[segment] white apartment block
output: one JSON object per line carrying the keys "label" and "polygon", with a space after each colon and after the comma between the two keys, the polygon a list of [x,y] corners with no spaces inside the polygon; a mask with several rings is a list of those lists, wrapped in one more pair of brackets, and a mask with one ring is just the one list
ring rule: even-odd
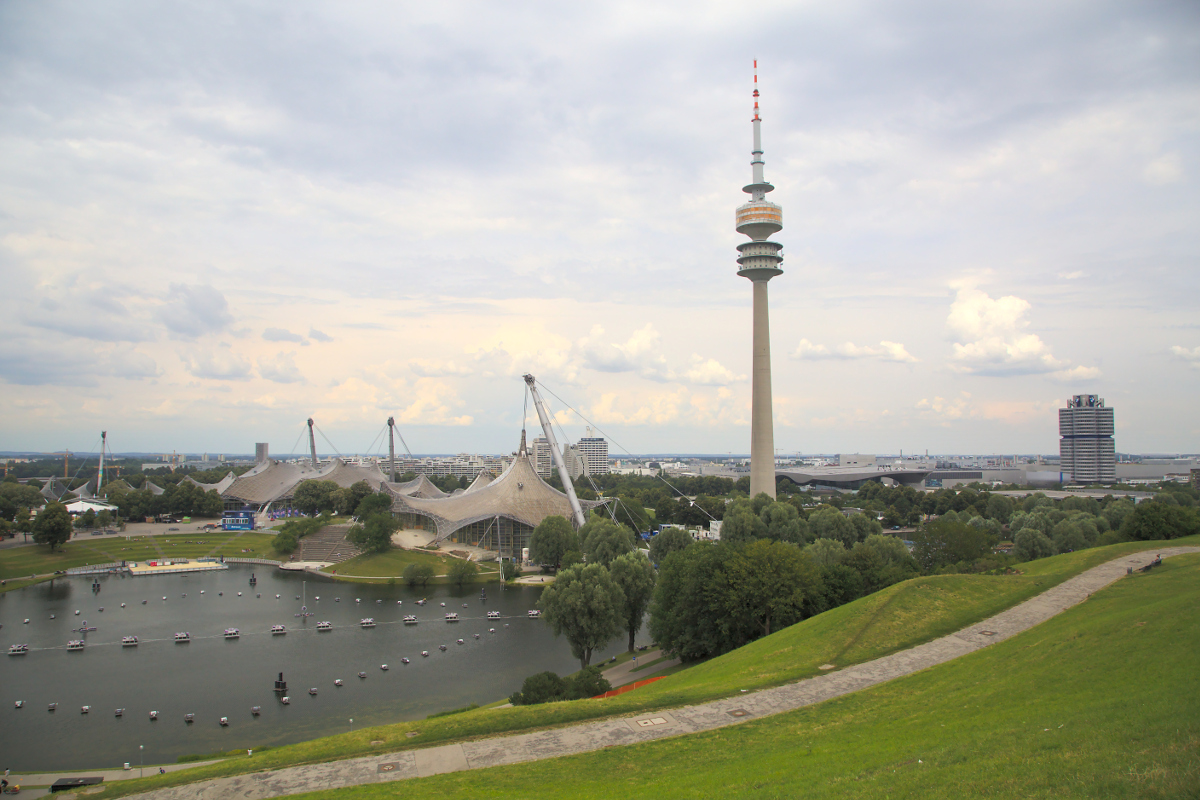
{"label": "white apartment block", "polygon": [[585,437],[580,439],[576,446],[585,461],[587,474],[594,475],[607,474],[609,470],[608,457],[608,441],[602,437],[594,436],[591,428],[587,426]]}

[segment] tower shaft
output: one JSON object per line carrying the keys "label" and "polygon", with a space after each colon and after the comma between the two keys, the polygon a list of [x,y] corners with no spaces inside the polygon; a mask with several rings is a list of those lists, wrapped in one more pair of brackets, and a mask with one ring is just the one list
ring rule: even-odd
{"label": "tower shaft", "polygon": [[774,454],[772,384],[768,303],[768,281],[762,280],[752,282],[753,298],[752,387],[752,402],[750,496],[754,497],[761,492],[774,498],[776,494],[776,484]]}

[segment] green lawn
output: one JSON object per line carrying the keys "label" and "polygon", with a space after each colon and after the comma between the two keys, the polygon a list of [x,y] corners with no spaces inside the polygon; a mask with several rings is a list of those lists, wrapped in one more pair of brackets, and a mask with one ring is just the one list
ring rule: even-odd
{"label": "green lawn", "polygon": [[377,798],[626,798],[633,796],[684,798],[947,798],[1200,798],[1200,695],[1195,686],[1196,657],[1200,650],[1200,555],[1175,557],[1153,572],[1122,580],[1070,610],[1014,638],[940,666],[819,705],[717,731],[520,765],[299,795],[310,800],[373,800]]}
{"label": "green lawn", "polygon": [[[324,571],[331,574],[335,568],[339,574],[384,578],[398,577],[402,574],[405,567],[413,563],[423,563],[430,564],[439,576],[447,573],[450,563],[456,559],[429,551],[394,548],[382,554],[365,554],[338,564]],[[498,572],[498,568],[495,564],[486,562],[478,565],[482,574]]]}
{"label": "green lawn", "polygon": [[[234,532],[216,531],[172,534],[152,537],[142,535],[127,537],[90,537],[86,535],[70,541],[53,553],[44,545],[32,545],[0,550],[0,579],[6,579],[51,573],[75,567],[121,561],[142,561],[162,556],[188,558],[208,556],[247,557],[286,560],[286,556],[275,553],[271,548],[272,534],[246,532],[239,536]],[[13,588],[12,584],[2,587],[7,590]]]}
{"label": "green lawn", "polygon": [[[295,744],[197,769],[112,785],[100,797],[116,797],[152,788],[289,765],[320,762],[499,734],[553,727],[593,719],[686,705],[736,694],[742,689],[757,689],[795,681],[820,673],[819,666],[830,662],[840,667],[865,661],[937,638],[1012,606],[1087,569],[1130,552],[1163,548],[1162,541],[1123,544],[1057,556],[1027,565],[1026,574],[1001,576],[936,576],[916,578],[794,625],[718,658],[688,668],[667,670],[668,678],[614,698],[473,711],[441,718],[379,726]],[[1172,545],[1200,544],[1200,536],[1172,541]]]}

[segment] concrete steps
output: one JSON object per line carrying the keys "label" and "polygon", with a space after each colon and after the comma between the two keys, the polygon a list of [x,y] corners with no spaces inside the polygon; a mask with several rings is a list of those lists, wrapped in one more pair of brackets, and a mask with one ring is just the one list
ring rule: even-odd
{"label": "concrete steps", "polygon": [[314,533],[301,539],[297,560],[306,562],[337,563],[348,560],[363,552],[347,540],[346,536],[351,526],[347,525],[329,525]]}

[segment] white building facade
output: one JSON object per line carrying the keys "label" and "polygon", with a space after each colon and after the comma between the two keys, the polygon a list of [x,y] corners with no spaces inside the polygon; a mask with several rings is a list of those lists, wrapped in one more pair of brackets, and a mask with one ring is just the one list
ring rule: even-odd
{"label": "white building facade", "polygon": [[1068,402],[1066,408],[1059,409],[1060,449],[1060,471],[1070,475],[1073,482],[1082,484],[1103,483],[1112,483],[1116,482],[1114,427],[1114,416],[1112,407],[1106,407],[1104,400],[1096,395],[1075,395]]}

